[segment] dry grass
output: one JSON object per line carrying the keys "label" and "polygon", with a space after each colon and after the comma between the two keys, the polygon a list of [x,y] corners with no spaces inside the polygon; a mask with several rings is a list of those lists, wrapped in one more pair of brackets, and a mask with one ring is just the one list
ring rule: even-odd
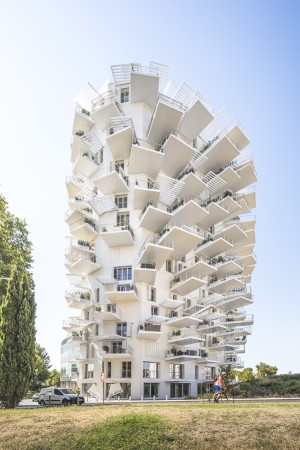
{"label": "dry grass", "polygon": [[[108,405],[92,407],[48,408],[29,410],[0,411],[0,450],[15,449],[56,450],[63,449],[98,449],[107,450],[120,449],[140,450],[169,449],[177,450],[232,449],[300,449],[300,404],[258,404],[204,405],[192,404],[148,404]],[[122,436],[122,423],[118,422],[118,426],[114,420],[128,417],[135,420],[130,426],[139,427],[137,420],[148,415],[157,421],[149,424],[149,431],[143,424],[143,429],[139,436],[134,436],[134,429],[131,436],[132,444],[128,444],[129,435],[128,422]],[[159,425],[163,427],[162,439],[150,446],[142,438],[149,433],[155,433],[155,427]],[[109,434],[110,440],[104,441],[105,432]],[[89,440],[92,432],[94,443]]]}

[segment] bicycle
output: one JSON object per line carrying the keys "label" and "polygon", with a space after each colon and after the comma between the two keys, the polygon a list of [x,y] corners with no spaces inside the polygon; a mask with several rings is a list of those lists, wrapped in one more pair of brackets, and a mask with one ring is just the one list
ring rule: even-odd
{"label": "bicycle", "polygon": [[198,397],[204,402],[202,403],[234,403],[234,398],[232,394],[227,391],[222,391],[218,393],[215,393],[215,392],[211,390],[205,393]]}

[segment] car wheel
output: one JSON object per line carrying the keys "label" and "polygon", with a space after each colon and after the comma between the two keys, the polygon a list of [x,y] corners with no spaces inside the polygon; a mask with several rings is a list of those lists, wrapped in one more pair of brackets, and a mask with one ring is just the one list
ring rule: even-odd
{"label": "car wheel", "polygon": [[64,407],[68,406],[69,402],[65,399],[63,399],[62,404]]}
{"label": "car wheel", "polygon": [[40,406],[45,406],[45,402],[46,401],[42,400],[39,402]]}

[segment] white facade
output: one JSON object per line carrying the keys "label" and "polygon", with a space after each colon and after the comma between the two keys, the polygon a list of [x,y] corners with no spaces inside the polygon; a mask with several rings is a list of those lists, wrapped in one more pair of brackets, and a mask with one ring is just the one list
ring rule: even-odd
{"label": "white facade", "polygon": [[77,97],[71,146],[72,175],[66,179],[70,205],[65,217],[70,229],[66,259],[70,289],[65,296],[74,313],[62,326],[68,333],[68,341],[79,344],[81,356],[75,360],[80,366],[78,382],[84,394],[89,392],[101,399],[103,390],[100,372],[104,372],[105,398],[120,384],[123,391],[120,396],[126,398],[181,398],[187,395],[195,396],[201,391],[203,384],[211,382],[220,366],[244,367],[241,358],[254,319],[243,309],[253,301],[249,285],[254,267],[255,219],[251,212],[255,205],[255,193],[252,186],[256,179],[253,162],[243,151],[250,141],[237,122],[232,121],[225,110],[215,114],[203,98],[184,83],[176,89],[169,83],[167,66],[151,62],[148,68],[135,64],[112,66],[113,82],[97,91],[89,83]]}

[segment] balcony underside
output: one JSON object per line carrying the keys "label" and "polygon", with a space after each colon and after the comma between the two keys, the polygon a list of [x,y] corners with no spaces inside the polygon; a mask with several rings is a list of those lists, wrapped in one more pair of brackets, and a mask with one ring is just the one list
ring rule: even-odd
{"label": "balcony underside", "polygon": [[92,159],[87,156],[79,156],[75,162],[73,169],[74,173],[80,173],[87,177],[89,177],[93,175],[99,167]]}
{"label": "balcony underside", "polygon": [[181,133],[189,139],[192,140],[212,121],[213,117],[212,115],[206,107],[200,100],[196,100],[196,101],[189,109],[184,115],[179,129],[180,133]]}
{"label": "balcony underside", "polygon": [[154,112],[150,128],[148,135],[148,140],[155,143],[161,143],[167,133],[171,130],[176,130],[179,124],[180,120],[182,116],[182,111],[175,108],[160,101],[159,101]]}
{"label": "balcony underside", "polygon": [[223,207],[228,213],[228,217],[231,217],[239,215],[241,212],[241,205],[234,200],[231,196],[227,196],[227,197],[223,199],[219,202],[219,206]]}
{"label": "balcony underside", "polygon": [[192,226],[200,222],[206,217],[209,215],[208,211],[201,207],[195,202],[191,199],[190,201],[179,207],[172,212],[173,218],[177,221],[189,223]]}
{"label": "balcony underside", "polygon": [[155,150],[140,146],[136,145],[132,145],[131,150],[128,167],[128,175],[139,174],[145,174],[149,179],[155,180],[158,175],[164,160],[164,154]]}
{"label": "balcony underside", "polygon": [[113,156],[114,160],[120,160],[129,159],[130,152],[133,140],[134,135],[132,127],[127,127],[110,135],[106,139],[107,143],[110,149]]}
{"label": "balcony underside", "polygon": [[173,251],[173,247],[166,247],[152,243],[148,243],[141,254],[140,259],[141,260],[150,260],[155,262],[157,270],[161,268],[161,267],[170,256]]}
{"label": "balcony underside", "polygon": [[106,129],[110,123],[111,117],[117,117],[121,116],[121,112],[117,106],[114,102],[112,102],[105,105],[92,113],[92,117],[96,124],[99,126],[102,131]]}
{"label": "balcony underside", "polygon": [[249,163],[245,164],[243,167],[238,169],[238,173],[241,179],[240,181],[234,184],[232,189],[236,192],[249,186],[255,183],[256,183],[257,179],[253,165],[250,161]]}
{"label": "balcony underside", "polygon": [[243,295],[242,292],[240,296],[239,296],[227,299],[224,299],[224,302],[220,302],[218,306],[225,312],[227,312],[233,309],[244,307],[249,305],[253,303],[252,299],[246,295]]}
{"label": "balcony underside", "polygon": [[224,220],[228,215],[228,211],[227,211],[223,208],[214,202],[212,202],[207,206],[207,210],[210,214],[204,218],[199,222],[199,226],[200,226],[205,229],[207,229],[216,224]]}
{"label": "balcony underside", "polygon": [[121,226],[119,227],[115,227],[115,231],[111,232],[110,231],[102,232],[101,231],[101,236],[109,248],[110,247],[115,247],[130,246],[134,245],[134,240],[132,236],[132,235],[128,229],[124,229],[123,230]]}
{"label": "balcony underside", "polygon": [[171,318],[166,321],[166,325],[176,328],[183,328],[188,327],[194,325],[199,325],[201,322],[201,320],[195,317],[189,316],[186,316],[182,317],[175,317]]}
{"label": "balcony underside", "polygon": [[236,224],[229,226],[221,231],[220,232],[216,232],[214,236],[214,239],[218,239],[220,237],[224,238],[231,242],[233,244],[234,244],[247,238],[247,234]]}
{"label": "balcony underside", "polygon": [[84,258],[79,259],[73,263],[71,265],[69,269],[70,273],[76,275],[81,275],[82,273],[89,274],[90,274],[101,268],[101,265]]}
{"label": "balcony underside", "polygon": [[181,140],[172,134],[171,134],[163,146],[165,156],[163,162],[162,169],[169,177],[176,178],[182,170],[192,158],[196,154],[197,150],[185,143]]}
{"label": "balcony underside", "polygon": [[97,236],[97,232],[93,227],[86,223],[82,223],[84,224],[78,226],[78,227],[70,229],[71,235],[79,239],[85,240],[89,242],[95,240],[93,239]]}
{"label": "balcony underside", "polygon": [[221,167],[234,159],[238,156],[240,152],[230,140],[225,136],[213,143],[204,154],[207,158],[207,161],[203,162],[200,169],[204,175],[210,171],[216,172]]}
{"label": "balcony underside", "polygon": [[200,279],[193,276],[191,276],[191,277],[185,280],[179,282],[174,285],[170,290],[172,293],[184,296],[196,290],[205,285],[207,285],[205,281]]}
{"label": "balcony underside", "polygon": [[226,240],[222,238],[219,238],[213,241],[210,241],[202,245],[196,250],[195,251],[195,255],[201,255],[207,258],[213,258],[219,255],[225,251],[228,250],[233,247],[231,243],[230,243]]}
{"label": "balcony underside", "polygon": [[143,102],[147,104],[151,109],[154,109],[157,101],[158,94],[159,80],[159,76],[141,73],[131,72],[131,103],[138,102]]}
{"label": "balcony underside", "polygon": [[[117,312],[117,309],[114,313],[113,310],[113,309],[110,311],[105,310],[101,311],[96,311],[95,314],[95,318],[101,321],[116,321],[121,320],[121,314]],[[117,337],[119,337],[118,335]]]}
{"label": "balcony underside", "polygon": [[235,184],[240,182],[241,181],[241,177],[238,174],[233,168],[229,166],[230,167],[225,168],[222,172],[218,174],[219,178],[226,182],[226,189],[234,190],[232,188]]}
{"label": "balcony underside", "polygon": [[93,181],[95,185],[104,195],[114,193],[118,194],[119,193],[124,193],[129,191],[129,189],[126,183],[123,178],[119,175],[117,171],[113,171],[108,174],[100,177],[95,178]]}
{"label": "balcony underside", "polygon": [[134,209],[143,209],[145,205],[150,198],[155,202],[158,201],[160,195],[160,191],[157,189],[152,189],[140,187],[137,184],[134,188],[134,196],[133,205]]}
{"label": "balcony underside", "polygon": [[196,335],[198,334],[197,333],[196,330],[194,335],[186,336],[179,336],[181,335],[176,336],[172,336],[172,338],[168,340],[168,344],[181,345],[188,345],[199,344],[205,340]]}
{"label": "balcony underside", "polygon": [[[189,354],[191,355],[184,354],[180,355],[180,353],[180,351],[178,352],[179,354],[175,355],[172,355],[171,353],[164,359],[167,361],[182,362],[182,363],[190,361],[194,361],[198,360],[199,356],[197,351],[195,350],[196,355]],[[185,380],[181,380],[181,382],[183,381]],[[191,352],[192,354],[192,351]],[[172,381],[173,383],[173,380]]]}
{"label": "balcony underside", "polygon": [[156,269],[144,268],[134,268],[134,281],[137,282],[143,282],[152,285],[154,285],[157,271]]}
{"label": "balcony underside", "polygon": [[204,241],[202,237],[186,229],[175,226],[171,228],[171,230],[165,233],[159,242],[163,245],[165,241],[171,241],[173,245],[173,249],[172,256],[175,260],[179,260],[191,250],[201,242]]}
{"label": "balcony underside", "polygon": [[139,224],[140,227],[143,227],[155,233],[159,232],[170,220],[172,218],[172,214],[154,207],[150,205],[147,209],[143,215],[141,220]]}
{"label": "balcony underside", "polygon": [[160,306],[163,306],[169,309],[174,310],[178,308],[183,305],[184,305],[184,301],[182,300],[180,300],[170,299],[169,298],[164,300],[160,303]]}
{"label": "balcony underside", "polygon": [[208,346],[210,350],[211,351],[215,350],[216,351],[234,351],[234,346],[223,343],[218,343],[220,344],[209,344]]}
{"label": "balcony underside", "polygon": [[227,261],[223,263],[219,263],[215,265],[217,272],[216,276],[229,275],[231,275],[242,271],[243,269],[244,268],[235,261]]}
{"label": "balcony underside", "polygon": [[148,331],[140,329],[139,329],[137,334],[137,338],[140,339],[153,341],[157,341],[160,337],[162,334],[162,332],[154,331]]}
{"label": "balcony underside", "polygon": [[193,195],[197,197],[203,192],[208,189],[205,183],[197,176],[193,173],[189,173],[180,180],[184,182],[184,184],[181,189],[179,195],[184,198]]}
{"label": "balcony underside", "polygon": [[105,360],[120,359],[123,361],[127,361],[132,359],[132,355],[125,350],[124,349],[124,354],[123,352],[117,353],[102,353],[102,355],[101,355],[104,361]]}
{"label": "balcony underside", "polygon": [[136,292],[133,290],[129,291],[105,291],[105,294],[109,300],[113,303],[123,302],[132,301],[137,301],[138,298]]}
{"label": "balcony underside", "polygon": [[83,131],[86,133],[89,131],[94,124],[94,122],[91,117],[86,114],[80,112],[76,110],[75,112],[73,124],[73,132],[80,131],[78,130]]}
{"label": "balcony underside", "polygon": [[243,288],[245,285],[244,281],[242,281],[239,279],[233,276],[223,280],[219,280],[215,283],[211,283],[208,287],[209,292],[220,293],[227,292],[233,289],[239,288]]}
{"label": "balcony underside", "polygon": [[183,276],[181,275],[188,276],[191,274],[196,271],[197,272],[203,276],[211,275],[213,273],[217,272],[217,268],[203,261],[199,261],[195,263],[187,267],[186,268],[184,262],[183,264],[183,268],[177,272],[176,273],[177,276]]}
{"label": "balcony underside", "polygon": [[79,297],[75,297],[71,296],[67,298],[68,306],[71,308],[80,309],[78,310],[83,310],[87,308],[91,307],[91,301],[87,299],[80,299]]}

